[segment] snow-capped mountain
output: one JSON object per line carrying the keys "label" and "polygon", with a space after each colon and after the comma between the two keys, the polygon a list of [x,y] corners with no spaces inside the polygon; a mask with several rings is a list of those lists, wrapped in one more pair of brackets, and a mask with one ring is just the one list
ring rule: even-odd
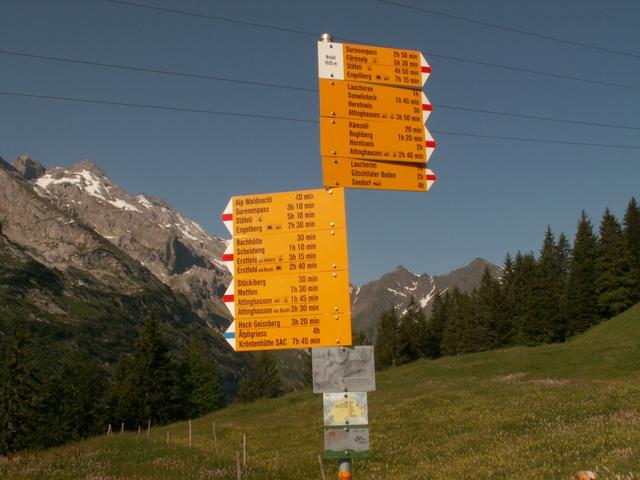
{"label": "snow-capped mountain", "polygon": [[231,278],[220,258],[226,247],[226,240],[210,235],[196,222],[187,218],[159,198],[141,194],[134,196],[123,190],[92,162],[83,161],[65,168],[57,167],[45,171],[41,169],[29,157],[20,157],[13,165],[19,171],[24,171],[27,165],[33,173],[30,179],[40,194],[52,200],[63,211],[89,225],[98,233],[146,267],[164,283],[188,298],[193,308],[201,317],[222,327],[229,315],[219,298]]}
{"label": "snow-capped mountain", "polygon": [[476,258],[466,266],[453,271],[446,275],[432,276],[425,273],[418,275],[399,265],[394,271],[385,274],[377,280],[368,283],[362,286],[351,286],[352,319],[354,331],[363,331],[370,335],[374,333],[377,320],[383,312],[393,309],[400,315],[406,310],[406,306],[412,298],[419,303],[428,315],[435,295],[445,293],[448,289],[456,287],[462,291],[467,292],[478,286],[486,266],[494,276],[499,277],[501,272],[500,267],[480,258]]}

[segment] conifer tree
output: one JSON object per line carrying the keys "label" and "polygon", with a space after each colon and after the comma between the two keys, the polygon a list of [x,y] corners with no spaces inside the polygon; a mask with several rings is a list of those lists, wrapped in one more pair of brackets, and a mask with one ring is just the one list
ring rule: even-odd
{"label": "conifer tree", "polygon": [[640,301],[640,207],[633,196],[625,210],[624,222],[623,243],[627,260],[629,267],[630,279],[633,291],[632,298],[633,303]]}
{"label": "conifer tree", "polygon": [[27,334],[22,331],[16,331],[9,340],[4,361],[0,373],[0,454],[4,454],[29,447],[37,447],[34,437],[38,424],[38,405],[41,393],[39,382],[36,377],[33,365],[26,348]]}
{"label": "conifer tree", "polygon": [[274,357],[269,351],[260,351],[255,355],[251,371],[245,377],[241,383],[238,395],[239,399],[246,402],[254,401],[259,398],[274,398],[284,393],[283,387],[278,367]]}
{"label": "conifer tree", "polygon": [[114,420],[123,422],[132,428],[145,424],[150,418],[156,423],[165,423],[184,415],[184,404],[181,400],[176,375],[176,367],[169,357],[167,348],[161,338],[158,321],[153,313],[146,320],[141,334],[131,355],[121,359],[117,366],[113,377],[109,395],[111,410]]}
{"label": "conifer tree", "polygon": [[398,343],[398,320],[395,311],[392,309],[383,313],[379,318],[374,349],[375,351],[375,359],[376,369],[380,370],[393,365],[397,365]]}
{"label": "conifer tree", "polygon": [[102,430],[105,418],[104,403],[105,378],[97,363],[90,357],[83,355],[68,355],[61,359],[59,368],[45,383],[46,395],[45,406],[47,411],[46,440],[47,445],[56,445],[93,435]]}
{"label": "conifer tree", "polygon": [[597,240],[590,220],[583,210],[578,222],[568,276],[567,291],[566,316],[568,325],[568,335],[574,335],[584,331],[596,323],[599,316],[596,289],[596,267],[595,262],[597,251]]}
{"label": "conifer tree", "polygon": [[516,322],[518,314],[516,309],[514,280],[515,272],[515,264],[509,252],[505,256],[502,275],[500,279],[500,287],[502,298],[503,318],[502,333],[499,337],[500,345],[505,346],[511,345],[515,343],[518,326]]}
{"label": "conifer tree", "polygon": [[444,328],[441,346],[442,354],[449,356],[472,351],[470,341],[469,330],[470,300],[468,296],[460,292],[459,288],[454,288],[451,293],[449,299],[447,323]]}
{"label": "conifer tree", "polygon": [[203,334],[199,331],[191,340],[187,354],[187,377],[190,412],[190,416],[200,416],[217,409],[222,406],[223,400],[219,377],[218,368],[211,352],[207,345]]}
{"label": "conifer tree", "polygon": [[443,333],[448,317],[448,313],[447,309],[448,305],[448,293],[443,293],[436,291],[435,293],[430,316],[427,322],[426,329],[425,356],[432,359],[439,358],[442,354],[441,349],[441,345]]}
{"label": "conifer tree", "polygon": [[494,278],[488,268],[486,267],[483,273],[480,285],[475,293],[476,303],[475,309],[478,320],[477,329],[479,351],[494,349],[509,344],[513,335],[513,324],[507,313],[505,292],[498,281]]}
{"label": "conifer tree", "polygon": [[513,306],[514,312],[514,327],[516,332],[516,344],[535,344],[535,339],[531,338],[529,331],[532,320],[533,286],[535,282],[536,270],[537,266],[533,253],[529,253],[523,254],[519,251],[516,255],[514,262],[512,282],[510,282],[508,302]]}
{"label": "conifer tree", "polygon": [[411,297],[410,301],[400,319],[398,331],[397,350],[397,365],[411,362],[417,359],[421,354],[421,348],[423,347],[422,338],[425,335],[424,328],[425,317],[419,304]]}
{"label": "conifer tree", "polygon": [[633,304],[633,294],[628,262],[624,247],[621,226],[607,207],[603,216],[600,227],[600,238],[598,244],[596,267],[597,276],[596,281],[596,289],[599,309],[602,316],[608,318],[618,314]]}

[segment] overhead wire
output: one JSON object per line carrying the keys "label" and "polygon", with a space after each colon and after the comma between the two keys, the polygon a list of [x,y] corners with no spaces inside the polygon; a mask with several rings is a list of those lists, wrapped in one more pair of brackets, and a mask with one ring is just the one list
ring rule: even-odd
{"label": "overhead wire", "polygon": [[[272,88],[306,92],[311,93],[317,93],[318,89],[285,84],[254,81],[235,78],[216,76],[170,70],[91,61],[71,58],[27,53],[0,49],[0,54],[43,60],[124,70],[181,77],[223,82],[242,85]],[[440,104],[435,104],[434,108],[511,117],[554,122],[606,128],[632,130],[640,130],[640,127],[630,126],[600,122],[583,121],[544,116],[500,111],[469,107]]]}
{"label": "overhead wire", "polygon": [[[318,120],[279,116],[226,111],[174,106],[146,104],[98,99],[36,94],[20,92],[0,91],[0,95],[9,96],[80,103],[95,104],[123,107],[170,111],[216,115],[249,118],[268,120],[288,121],[300,123],[309,123],[318,124]],[[434,130],[430,132],[440,135],[445,135],[526,142],[571,145],[604,148],[625,149],[640,150],[640,145],[606,144],[587,142],[578,142],[539,138],[516,137],[478,134],[463,132]]]}
{"label": "overhead wire", "polygon": [[372,0],[378,3],[389,5],[451,19],[472,24],[479,25],[509,32],[569,45],[630,57],[640,59],[640,54],[624,51],[617,49],[565,39],[557,37],[499,24],[479,20],[448,13],[436,10],[402,3],[389,0]]}
{"label": "overhead wire", "polygon": [[[285,32],[312,37],[318,38],[320,33],[307,31],[285,27],[241,20],[232,18],[205,14],[144,4],[126,0],[101,0],[101,1],[119,5],[151,10],[218,21]],[[517,67],[494,63],[481,61],[454,56],[428,51],[424,52],[429,56],[432,57],[490,67],[559,79],[582,82],[597,85],[631,89],[640,90],[640,86],[632,85],[621,83],[602,81],[550,72]],[[336,37],[337,40],[349,41],[349,39]]]}

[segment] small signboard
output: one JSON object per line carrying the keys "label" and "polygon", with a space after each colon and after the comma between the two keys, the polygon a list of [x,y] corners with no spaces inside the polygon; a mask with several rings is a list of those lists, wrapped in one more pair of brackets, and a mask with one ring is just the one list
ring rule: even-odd
{"label": "small signboard", "polygon": [[346,392],[344,393],[323,393],[324,419],[324,426],[356,426],[368,425],[368,413],[367,392]]}
{"label": "small signboard", "polygon": [[394,162],[381,162],[358,159],[322,157],[323,180],[324,186],[388,190],[419,191],[428,191],[436,180],[435,174],[422,163],[413,164]]}
{"label": "small signboard", "polygon": [[403,122],[401,123],[422,125],[426,122],[432,110],[431,105],[424,93],[420,90],[406,89],[367,83],[320,79],[320,116],[334,118],[350,118],[360,120],[364,119],[380,121]]}
{"label": "small signboard", "polygon": [[320,139],[321,155],[325,157],[345,157],[381,161],[392,161],[406,163],[427,163],[428,158],[426,148],[435,148],[435,142],[428,139],[425,126],[421,123],[409,122],[390,122],[320,117]]}
{"label": "small signboard", "polygon": [[339,427],[335,428],[325,428],[324,435],[325,458],[365,458],[369,457],[370,444],[369,435],[369,429],[365,427]]}
{"label": "small signboard", "polygon": [[319,78],[355,81],[421,89],[432,71],[421,51],[407,50],[367,45],[337,43],[320,41],[318,45],[318,56]]}
{"label": "small signboard", "polygon": [[312,365],[313,387],[314,393],[365,392],[375,390],[375,374],[373,346],[357,346],[349,347],[313,348],[312,353]]}

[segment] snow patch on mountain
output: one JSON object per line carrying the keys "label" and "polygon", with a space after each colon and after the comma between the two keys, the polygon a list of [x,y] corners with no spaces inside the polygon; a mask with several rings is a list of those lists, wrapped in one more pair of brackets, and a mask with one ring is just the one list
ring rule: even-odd
{"label": "snow patch on mountain", "polygon": [[419,300],[420,306],[424,309],[430,302],[435,295],[436,293],[437,288],[434,284],[430,292],[424,297]]}
{"label": "snow patch on mountain", "polygon": [[141,210],[140,210],[131,204],[123,200],[119,199],[116,200],[107,202],[118,208],[125,210],[134,211],[142,214]]}
{"label": "snow patch on mountain", "polygon": [[399,291],[391,288],[387,288],[387,292],[388,291],[396,295],[400,296],[407,297],[407,294],[404,292]]}

